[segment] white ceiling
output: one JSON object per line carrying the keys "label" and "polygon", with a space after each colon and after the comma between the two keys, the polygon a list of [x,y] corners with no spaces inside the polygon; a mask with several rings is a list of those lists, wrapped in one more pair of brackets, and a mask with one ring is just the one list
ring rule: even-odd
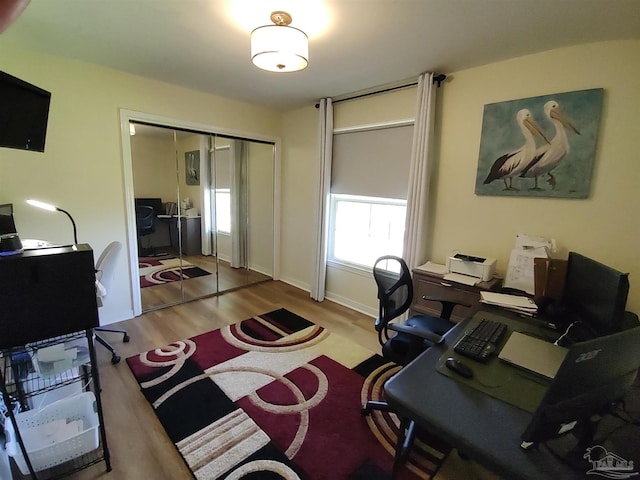
{"label": "white ceiling", "polygon": [[[0,41],[16,41],[30,48],[98,64],[194,89],[285,110],[311,104],[326,96],[333,97],[415,77],[425,71],[447,73],[549,49],[604,40],[640,38],[640,0],[32,0],[20,18],[1,35]],[[290,73],[274,73],[258,70],[249,62],[250,31],[257,26],[270,23],[269,14],[275,10],[287,10],[293,17],[292,25],[305,31],[309,36],[310,64],[306,70]],[[552,71],[549,75],[561,75],[562,71]]]}

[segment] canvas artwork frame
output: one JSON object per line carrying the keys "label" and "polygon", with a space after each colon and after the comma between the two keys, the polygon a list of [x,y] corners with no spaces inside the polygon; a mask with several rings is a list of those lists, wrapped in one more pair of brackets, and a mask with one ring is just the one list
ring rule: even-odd
{"label": "canvas artwork frame", "polygon": [[476,195],[570,198],[582,199],[589,197],[601,118],[604,89],[598,88],[531,97],[488,104],[484,108],[475,189]]}
{"label": "canvas artwork frame", "polygon": [[200,185],[200,150],[191,151],[185,152],[185,180],[187,185]]}

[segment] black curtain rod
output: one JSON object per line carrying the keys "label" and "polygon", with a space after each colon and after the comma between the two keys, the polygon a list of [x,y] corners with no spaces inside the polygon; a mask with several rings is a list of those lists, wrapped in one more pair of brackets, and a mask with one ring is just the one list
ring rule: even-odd
{"label": "black curtain rod", "polygon": [[[338,103],[344,101],[351,100],[377,94],[385,93],[396,90],[416,85],[418,84],[418,80],[410,83],[384,89],[366,93],[361,94],[339,100],[334,101],[333,104]],[[442,82],[446,79],[446,74],[438,74],[433,77],[433,83],[440,87]],[[314,108],[319,108],[320,104],[316,103]]]}

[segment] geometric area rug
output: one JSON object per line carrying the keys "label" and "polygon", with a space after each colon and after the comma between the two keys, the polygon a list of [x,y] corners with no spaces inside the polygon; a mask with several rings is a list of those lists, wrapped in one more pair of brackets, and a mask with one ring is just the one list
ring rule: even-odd
{"label": "geometric area rug", "polygon": [[[368,400],[381,400],[384,395],[382,385],[399,369],[380,356],[285,309],[280,309],[128,358],[127,362],[144,395],[195,478],[204,480],[225,479],[390,480],[399,421],[394,414],[377,411],[366,417],[361,414],[361,406]],[[404,480],[431,479],[451,449],[443,443],[421,431],[416,439],[409,458],[397,478]]]}
{"label": "geometric area rug", "polygon": [[140,286],[141,288],[194,278],[211,274],[209,272],[186,261],[170,256],[168,257],[139,257],[139,266]]}

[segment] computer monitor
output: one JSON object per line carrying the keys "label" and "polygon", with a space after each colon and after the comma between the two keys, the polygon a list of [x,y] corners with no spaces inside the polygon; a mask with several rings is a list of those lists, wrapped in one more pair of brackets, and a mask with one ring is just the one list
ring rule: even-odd
{"label": "computer monitor", "polygon": [[598,334],[602,335],[617,332],[621,330],[623,323],[629,287],[628,275],[575,252],[569,252],[566,276],[562,302],[569,312],[575,316],[577,320],[584,322]]}
{"label": "computer monitor", "polygon": [[165,213],[163,203],[161,198],[135,198],[135,206],[151,206],[154,210],[155,215],[161,215]]}
{"label": "computer monitor", "polygon": [[0,235],[4,235],[18,232],[16,230],[13,215],[13,204],[0,204]]}
{"label": "computer monitor", "polygon": [[529,448],[533,445],[542,442],[562,459],[577,467],[589,466],[584,458],[585,449],[593,446],[593,424],[591,420],[594,415],[607,413],[615,403],[622,399],[635,380],[640,366],[640,326],[575,344],[571,346],[554,379],[534,414],[530,423],[522,435],[523,448]]}

